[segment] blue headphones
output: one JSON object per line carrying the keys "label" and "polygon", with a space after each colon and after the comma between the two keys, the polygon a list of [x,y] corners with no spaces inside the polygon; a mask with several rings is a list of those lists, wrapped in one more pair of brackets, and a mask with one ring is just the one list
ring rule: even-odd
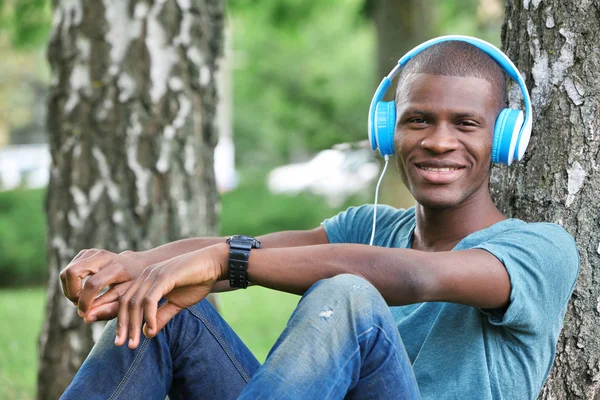
{"label": "blue headphones", "polygon": [[525,107],[525,112],[508,108],[503,109],[495,122],[492,152],[492,162],[511,165],[514,159],[520,161],[523,157],[531,136],[532,124],[532,113],[530,97],[522,77],[513,63],[500,49],[485,41],[473,37],[457,35],[449,35],[432,39],[421,44],[407,53],[398,61],[398,65],[383,79],[376,91],[370,105],[368,127],[369,141],[373,150],[378,149],[383,157],[394,154],[394,133],[396,122],[396,106],[394,101],[386,102],[381,101],[387,91],[391,86],[391,82],[410,59],[425,49],[439,43],[449,41],[461,41],[469,43],[480,49],[496,61],[512,79],[518,83],[524,99]]}

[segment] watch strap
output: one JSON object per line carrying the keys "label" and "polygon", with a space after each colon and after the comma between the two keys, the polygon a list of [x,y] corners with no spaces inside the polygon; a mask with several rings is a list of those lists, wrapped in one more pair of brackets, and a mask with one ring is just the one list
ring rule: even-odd
{"label": "watch strap", "polygon": [[252,237],[237,235],[227,239],[227,243],[230,245],[230,249],[228,265],[229,273],[229,279],[230,287],[237,288],[247,288],[249,283],[247,273],[249,255],[252,248],[261,248],[262,246],[259,240]]}

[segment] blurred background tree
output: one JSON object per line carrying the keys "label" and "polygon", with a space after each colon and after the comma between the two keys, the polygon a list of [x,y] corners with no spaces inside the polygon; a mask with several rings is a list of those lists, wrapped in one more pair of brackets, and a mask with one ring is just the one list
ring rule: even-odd
{"label": "blurred background tree", "polygon": [[215,76],[223,46],[223,5],[221,0],[204,0],[148,3],[142,0],[75,3],[70,0],[57,0],[54,4],[54,21],[48,49],[48,56],[52,69],[47,121],[52,164],[46,201],[48,266],[49,274],[45,320],[40,337],[40,367],[38,377],[38,399],[59,398],[92,347],[94,330],[103,328],[97,324],[85,325],[60,288],[58,274],[82,248],[100,248],[115,252],[127,250],[144,250],[185,237],[215,236],[217,232],[216,210],[217,200],[213,155],[217,139],[215,120],[217,101]]}

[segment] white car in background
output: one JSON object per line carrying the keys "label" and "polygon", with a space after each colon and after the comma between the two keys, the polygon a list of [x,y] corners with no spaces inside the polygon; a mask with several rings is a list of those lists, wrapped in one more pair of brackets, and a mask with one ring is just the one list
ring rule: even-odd
{"label": "white car in background", "polygon": [[51,161],[51,157],[47,144],[31,144],[29,145],[16,145],[6,147],[0,150],[0,191],[14,189],[18,187],[32,188],[42,188],[47,186],[49,179],[49,168]]}
{"label": "white car in background", "polygon": [[275,168],[268,175],[268,188],[273,193],[297,194],[301,192],[307,192],[324,196],[327,200],[328,204],[332,206],[339,206],[349,197],[369,189],[379,173],[380,165],[374,157],[375,153],[366,148],[353,148],[349,145],[341,145],[331,149],[321,151],[313,158],[307,162],[290,164]]}

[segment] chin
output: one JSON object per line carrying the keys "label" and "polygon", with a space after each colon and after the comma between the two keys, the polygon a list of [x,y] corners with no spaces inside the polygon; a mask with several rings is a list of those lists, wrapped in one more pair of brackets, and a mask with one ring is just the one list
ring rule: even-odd
{"label": "chin", "polygon": [[461,204],[464,199],[459,196],[455,193],[448,193],[442,190],[437,190],[433,193],[413,193],[414,198],[418,204],[426,208],[438,210],[446,209],[450,209],[455,207]]}
{"label": "chin", "polygon": [[461,203],[456,201],[452,201],[448,199],[436,199],[426,198],[424,199],[416,199],[417,203],[422,206],[429,209],[438,210],[451,209],[459,205]]}

